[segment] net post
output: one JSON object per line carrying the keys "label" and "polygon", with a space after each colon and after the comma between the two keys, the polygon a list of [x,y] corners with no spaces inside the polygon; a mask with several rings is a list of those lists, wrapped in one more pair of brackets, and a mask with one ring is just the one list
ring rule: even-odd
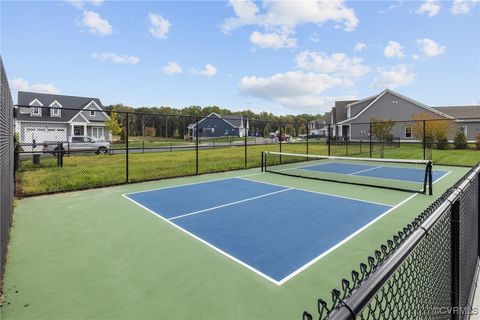
{"label": "net post", "polygon": [[432,174],[433,176],[432,170],[433,172],[432,168],[433,166],[432,161],[429,161],[428,166],[429,170],[428,171],[428,177],[429,191],[429,195],[432,195],[433,193],[433,183]]}
{"label": "net post", "polygon": [[267,172],[267,152],[264,152],[264,172]]}
{"label": "net post", "polygon": [[261,172],[264,172],[264,153],[262,150],[261,155]]}
{"label": "net post", "polygon": [[451,320],[460,320],[460,310],[458,309],[460,306],[460,203],[458,199],[452,204],[451,211],[451,237],[450,241],[451,251],[451,273],[452,277],[451,282],[451,299],[452,306]]}
{"label": "net post", "polygon": [[126,154],[125,152],[126,158],[125,156],[126,164],[126,169],[125,173],[126,183],[130,182],[129,181],[129,112],[126,112],[126,121],[125,132]]}
{"label": "net post", "polygon": [[244,120],[244,164],[245,170],[247,167],[247,137],[248,133],[247,129],[248,119],[244,119],[243,122]]}
{"label": "net post", "polygon": [[372,158],[372,123],[370,120],[369,125],[369,150],[370,158]]}
{"label": "net post", "polygon": [[307,123],[307,127],[306,140],[306,153],[308,156],[309,152],[309,123]]}
{"label": "net post", "polygon": [[198,175],[199,173],[199,134],[198,117],[196,117],[195,122],[195,138],[196,144],[195,142],[196,158],[196,173],[194,174]]}
{"label": "net post", "polygon": [[280,154],[279,159],[281,165],[282,162],[282,158],[281,154],[282,150],[282,122],[279,122],[279,150]]}

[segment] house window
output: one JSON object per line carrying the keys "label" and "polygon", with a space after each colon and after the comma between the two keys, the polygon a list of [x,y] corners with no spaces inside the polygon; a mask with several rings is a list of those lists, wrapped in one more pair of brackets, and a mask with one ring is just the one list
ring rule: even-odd
{"label": "house window", "polygon": [[60,110],[56,108],[52,108],[54,109],[51,109],[51,116],[54,117],[59,117],[60,115]]}
{"label": "house window", "polygon": [[465,126],[461,126],[460,125],[459,130],[463,131],[464,134],[467,138],[467,127]]}
{"label": "house window", "polygon": [[95,116],[95,111],[93,110],[90,111],[90,116]]}
{"label": "house window", "polygon": [[412,138],[412,127],[410,126],[406,126],[405,129],[405,138]]}
{"label": "house window", "polygon": [[351,109],[349,106],[347,109],[347,118],[350,118],[351,116]]}
{"label": "house window", "polygon": [[92,137],[98,139],[103,139],[104,137],[104,128],[102,127],[92,127]]}
{"label": "house window", "polygon": [[40,115],[40,108],[38,107],[33,107],[32,112],[33,115],[38,115],[36,116]]}
{"label": "house window", "polygon": [[74,126],[74,135],[77,136],[83,136],[84,134],[84,126]]}

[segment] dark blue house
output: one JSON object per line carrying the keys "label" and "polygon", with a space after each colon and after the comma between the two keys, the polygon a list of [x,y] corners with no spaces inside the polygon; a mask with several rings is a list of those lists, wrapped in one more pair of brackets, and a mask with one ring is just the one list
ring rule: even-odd
{"label": "dark blue house", "polygon": [[[202,119],[198,122],[198,133],[199,137],[211,138],[229,136],[243,137],[248,134],[248,126],[249,128],[248,120],[241,115],[227,115],[221,116],[215,113],[212,113],[206,117]],[[195,123],[188,125],[188,130],[190,138],[196,138],[197,128]]]}

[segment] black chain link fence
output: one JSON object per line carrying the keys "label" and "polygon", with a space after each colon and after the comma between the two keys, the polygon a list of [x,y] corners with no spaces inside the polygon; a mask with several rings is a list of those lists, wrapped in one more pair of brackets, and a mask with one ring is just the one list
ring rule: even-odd
{"label": "black chain link fence", "polygon": [[[333,289],[331,299],[318,299],[318,319],[463,319],[480,311],[472,303],[478,271],[479,244],[479,183],[480,163],[452,188],[447,191],[428,208],[396,235],[359,266],[359,271],[352,271],[350,280],[343,279],[341,289]],[[312,313],[304,311],[303,319],[313,319]]]}
{"label": "black chain link fence", "polygon": [[[386,122],[350,125],[346,131],[327,124],[320,129],[313,129],[310,122],[286,122],[249,119],[241,115],[222,115],[212,114],[206,117],[117,111],[95,108],[88,99],[80,102],[76,107],[54,106],[55,102],[46,101],[50,108],[36,103],[28,105],[17,105],[16,138],[16,196],[25,196],[106,186],[159,179],[261,167],[261,151],[270,151],[331,156],[344,156],[406,159],[430,159],[436,144],[426,139],[434,132],[438,136],[440,131],[454,126],[438,120]],[[467,164],[468,154],[463,158],[457,155],[451,157],[445,153],[452,146],[441,146],[439,154],[433,154],[435,164],[443,163],[440,159],[445,159],[454,164]],[[475,144],[469,143],[466,148],[475,149]],[[465,150],[466,154],[479,152],[475,150]],[[407,133],[409,138],[405,140],[401,135]]]}
{"label": "black chain link fence", "polygon": [[13,103],[3,62],[0,56],[0,147],[0,235],[0,297],[3,278],[3,272],[5,264],[10,227],[12,222],[14,185],[13,157],[14,153],[13,132]]}

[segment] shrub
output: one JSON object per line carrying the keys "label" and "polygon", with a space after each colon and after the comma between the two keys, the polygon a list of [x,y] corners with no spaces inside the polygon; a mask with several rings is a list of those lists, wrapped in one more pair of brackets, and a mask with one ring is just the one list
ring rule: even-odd
{"label": "shrub", "polygon": [[455,149],[466,149],[467,147],[467,137],[466,137],[463,129],[462,128],[458,128],[455,135],[454,140],[454,145]]}
{"label": "shrub", "polygon": [[479,150],[480,150],[480,132],[479,132],[476,137],[476,149]]}
{"label": "shrub", "polygon": [[436,149],[440,150],[444,150],[448,149],[448,140],[446,136],[441,136],[443,137],[439,137],[435,143],[435,145]]}
{"label": "shrub", "polygon": [[154,137],[156,134],[156,129],[153,127],[145,127],[144,130],[144,136]]}

